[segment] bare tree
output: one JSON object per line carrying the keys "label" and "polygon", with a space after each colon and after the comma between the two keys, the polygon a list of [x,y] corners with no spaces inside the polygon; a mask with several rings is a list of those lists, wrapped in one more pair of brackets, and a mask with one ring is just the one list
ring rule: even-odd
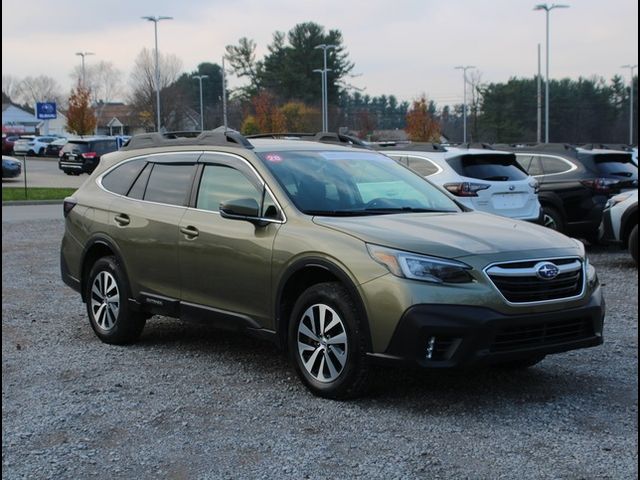
{"label": "bare tree", "polygon": [[[131,94],[128,101],[141,119],[150,119],[150,127],[154,124],[156,103],[155,98],[155,59],[152,51],[145,48],[137,55],[130,77]],[[169,95],[167,91],[176,82],[182,69],[182,61],[176,56],[172,54],[159,54],[159,84],[161,95],[161,121],[163,126],[173,129],[176,122],[176,113],[180,104],[181,96],[172,91]]]}
{"label": "bare tree", "polygon": [[41,75],[36,77],[29,76],[23,79],[19,85],[19,90],[18,101],[29,106],[33,106],[37,102],[42,102],[46,101],[55,102],[62,106],[66,98],[61,92],[61,88],[55,79],[45,75]]}
{"label": "bare tree", "polygon": [[16,102],[19,100],[20,94],[20,85],[21,81],[18,77],[11,75],[2,75],[2,91],[11,101]]}
{"label": "bare tree", "polygon": [[[122,71],[114,67],[112,62],[99,61],[99,63],[90,65],[85,67],[85,86],[90,90],[92,103],[97,103],[99,102],[108,103],[123,95],[123,75]],[[74,67],[70,75],[76,85],[81,82],[82,75],[82,67],[78,65]]]}

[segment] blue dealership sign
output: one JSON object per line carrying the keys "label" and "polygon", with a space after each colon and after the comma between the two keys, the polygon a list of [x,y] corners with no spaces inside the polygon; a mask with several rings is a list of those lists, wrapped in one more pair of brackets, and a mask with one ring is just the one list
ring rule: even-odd
{"label": "blue dealership sign", "polygon": [[54,102],[37,102],[36,105],[36,115],[38,119],[46,120],[47,119],[53,119],[57,118],[56,103]]}

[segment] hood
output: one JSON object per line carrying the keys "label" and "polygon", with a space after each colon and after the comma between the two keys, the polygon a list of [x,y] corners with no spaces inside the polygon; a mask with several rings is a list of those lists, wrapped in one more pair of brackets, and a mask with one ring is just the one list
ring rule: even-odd
{"label": "hood", "polygon": [[576,242],[562,234],[541,226],[525,222],[478,212],[466,212],[462,213],[427,213],[378,215],[362,217],[314,217],[314,223],[358,238],[365,242],[402,250],[447,258],[456,258],[470,255],[502,253],[512,251],[526,251],[547,249],[578,249]]}

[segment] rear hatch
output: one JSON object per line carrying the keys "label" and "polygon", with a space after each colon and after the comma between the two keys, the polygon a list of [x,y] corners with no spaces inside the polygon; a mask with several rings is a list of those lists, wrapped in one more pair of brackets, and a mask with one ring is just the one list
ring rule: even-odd
{"label": "rear hatch", "polygon": [[71,140],[65,144],[61,151],[60,160],[65,162],[82,164],[84,160],[83,154],[88,153],[89,151],[89,143],[86,141],[77,141]]}
{"label": "rear hatch", "polygon": [[471,202],[473,208],[478,210],[514,218],[535,218],[539,213],[539,205],[536,193],[536,184],[517,162],[515,154],[480,153],[482,154],[467,154],[447,159],[448,164],[461,176],[462,185],[452,184],[444,185],[447,189],[456,196],[465,197]]}
{"label": "rear hatch", "polygon": [[617,152],[613,153],[579,153],[578,157],[588,170],[597,176],[589,186],[603,193],[615,194],[621,192],[638,188],[638,168],[632,161],[632,154],[624,152]]}

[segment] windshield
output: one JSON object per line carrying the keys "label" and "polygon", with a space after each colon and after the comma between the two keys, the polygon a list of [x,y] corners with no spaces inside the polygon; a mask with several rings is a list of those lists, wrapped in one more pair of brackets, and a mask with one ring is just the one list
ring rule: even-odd
{"label": "windshield", "polygon": [[457,212],[461,209],[443,193],[423,178],[389,158],[373,152],[327,151],[276,151],[256,153],[276,178],[298,209],[307,214],[312,215],[346,216],[422,212]]}

